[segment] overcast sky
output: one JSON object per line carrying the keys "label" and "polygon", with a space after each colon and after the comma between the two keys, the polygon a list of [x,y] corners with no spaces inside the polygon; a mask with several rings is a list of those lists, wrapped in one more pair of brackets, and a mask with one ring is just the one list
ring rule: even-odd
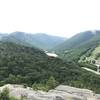
{"label": "overcast sky", "polygon": [[81,31],[89,30],[100,29],[100,0],[0,0],[0,32],[5,32],[7,33],[15,31],[22,31],[32,33],[40,33],[38,32],[47,33],[53,35],[64,36],[69,37]]}

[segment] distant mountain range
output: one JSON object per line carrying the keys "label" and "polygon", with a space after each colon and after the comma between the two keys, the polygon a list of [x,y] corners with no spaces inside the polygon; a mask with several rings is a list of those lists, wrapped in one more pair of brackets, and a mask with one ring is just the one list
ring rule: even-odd
{"label": "distant mountain range", "polygon": [[0,33],[0,41],[1,41],[3,37],[7,36],[9,34],[4,33]]}
{"label": "distant mountain range", "polygon": [[12,42],[17,44],[26,45],[24,46],[34,47],[45,50],[49,50],[54,51],[59,54],[62,58],[78,61],[80,58],[82,56],[91,51],[95,48],[100,44],[100,31],[98,30],[94,30],[96,31],[87,31],[79,33],[68,39],[66,38],[55,36],[53,36],[41,33],[33,34],[22,32],[18,32],[18,31],[8,34],[0,34],[0,40],[4,42]]}
{"label": "distant mountain range", "polygon": [[53,36],[41,33],[33,34],[31,34],[23,32],[14,32],[10,34],[0,34],[0,40],[6,42],[13,42],[19,44],[21,44],[29,46],[34,46],[41,49],[49,49],[53,48],[58,45],[62,43],[66,40],[66,38],[55,36]]}

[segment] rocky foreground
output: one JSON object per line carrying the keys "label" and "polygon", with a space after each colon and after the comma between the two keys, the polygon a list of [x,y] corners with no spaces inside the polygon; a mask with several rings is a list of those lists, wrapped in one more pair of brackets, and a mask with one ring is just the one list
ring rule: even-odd
{"label": "rocky foreground", "polygon": [[87,89],[81,89],[67,86],[63,85],[58,86],[58,87],[53,90],[48,91],[50,92],[37,91],[31,90],[33,89],[28,87],[26,88],[25,88],[21,85],[15,85],[7,84],[7,85],[0,87],[0,91],[1,91],[5,88],[9,88],[10,94],[10,95],[15,97],[19,99],[19,98],[23,97],[24,99],[25,100],[100,100],[100,94],[96,94],[92,91]]}

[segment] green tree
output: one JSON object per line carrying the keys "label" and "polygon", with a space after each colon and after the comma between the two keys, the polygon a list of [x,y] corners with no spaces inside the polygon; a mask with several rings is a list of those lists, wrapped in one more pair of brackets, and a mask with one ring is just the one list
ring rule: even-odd
{"label": "green tree", "polygon": [[16,83],[16,76],[12,74],[9,74],[8,81],[10,83]]}
{"label": "green tree", "polygon": [[9,95],[9,89],[8,88],[4,88],[0,94],[0,100],[19,100],[17,99],[16,98]]}
{"label": "green tree", "polygon": [[8,88],[4,88],[2,92],[0,94],[0,100],[10,100],[9,95],[9,89]]}
{"label": "green tree", "polygon": [[52,75],[48,80],[46,84],[48,88],[48,91],[50,89],[54,89],[58,84],[58,83]]}

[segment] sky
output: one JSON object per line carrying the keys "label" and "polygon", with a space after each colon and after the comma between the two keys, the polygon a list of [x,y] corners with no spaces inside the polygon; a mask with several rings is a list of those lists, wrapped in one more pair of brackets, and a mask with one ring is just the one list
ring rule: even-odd
{"label": "sky", "polygon": [[88,30],[93,30],[100,29],[100,0],[0,0],[0,32],[3,33],[10,33],[15,31],[19,31],[31,33],[45,33],[53,35],[61,36],[66,37],[70,37],[77,33]]}

